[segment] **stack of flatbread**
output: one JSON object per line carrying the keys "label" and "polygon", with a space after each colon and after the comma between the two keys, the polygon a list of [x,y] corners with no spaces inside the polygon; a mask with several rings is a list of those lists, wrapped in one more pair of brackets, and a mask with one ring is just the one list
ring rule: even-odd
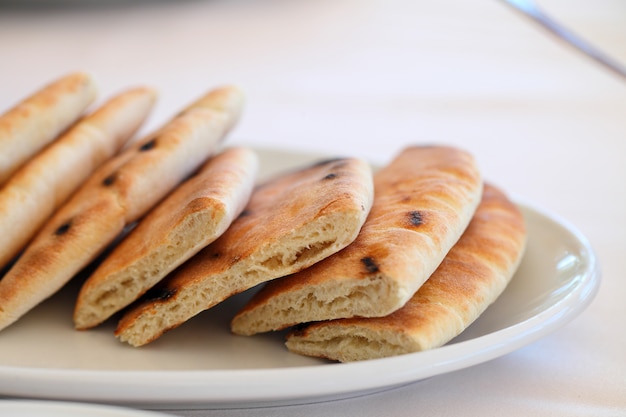
{"label": "stack of flatbread", "polygon": [[469,326],[502,292],[518,267],[525,247],[526,233],[521,213],[502,192],[490,185],[484,185],[475,162],[468,154],[454,147],[409,147],[375,175],[375,198],[371,212],[356,240],[344,250],[301,272],[272,282],[263,287],[232,320],[231,327],[234,333],[245,335],[297,326],[287,337],[287,346],[292,352],[342,361],[371,359],[434,348],[445,344]]}
{"label": "stack of flatbread", "polygon": [[95,84],[87,74],[77,73],[61,78],[35,93],[0,117],[0,269],[6,271],[0,281],[0,329],[6,328],[82,272],[89,271],[78,295],[73,316],[75,328],[86,331],[118,315],[117,338],[134,346],[143,346],[230,297],[253,289],[254,294],[229,323],[234,334],[247,336],[286,329],[286,346],[291,352],[341,361],[356,361],[409,353],[441,346],[462,332],[498,298],[515,273],[524,253],[526,233],[522,214],[501,190],[485,182],[475,159],[468,152],[451,146],[410,146],[399,151],[394,159],[374,173],[363,159],[345,156],[282,172],[258,184],[259,158],[253,150],[243,147],[222,147],[222,141],[239,119],[244,101],[240,89],[230,86],[214,89],[190,104],[160,128],[138,140],[133,137],[151,111],[157,94],[145,86],[118,93],[89,113],[85,110],[95,99]]}
{"label": "stack of flatbread", "polygon": [[482,189],[481,175],[473,158],[467,153],[453,147],[410,147],[399,154],[388,166],[377,172],[374,180],[375,198],[370,214],[357,239],[345,250],[297,274],[274,282],[264,287],[232,321],[232,330],[236,333],[246,335],[283,328],[302,323],[346,317],[359,316],[370,317],[387,315],[403,306],[434,271],[467,227],[480,200]]}
{"label": "stack of flatbread", "polygon": [[361,159],[342,158],[322,162],[315,165],[281,175],[257,187],[243,212],[220,237],[175,271],[149,293],[146,299],[126,312],[120,321],[115,335],[136,347],[150,342],[199,313],[234,295],[265,282],[294,273],[311,266],[345,247],[355,239],[371,208],[373,193],[371,168]]}
{"label": "stack of flatbread", "polygon": [[[14,228],[22,227],[34,236],[20,240],[19,246],[3,239],[4,263],[27,243],[22,252],[0,281],[0,329],[10,325],[42,301],[56,292],[101,254],[128,227],[145,215],[217,152],[223,138],[235,124],[242,110],[243,96],[239,89],[229,86],[211,91],[187,107],[161,128],[117,152],[142,122],[155,97],[151,90],[135,90],[116,98],[77,124],[66,134],[36,155],[18,171],[10,176],[0,191],[0,206],[7,214],[6,229],[15,236],[27,233]],[[69,101],[63,97],[76,94],[73,84],[71,88],[45,89],[25,102],[48,106]],[[2,116],[2,126],[8,126],[3,137],[8,149],[23,138],[20,130],[11,128],[25,117],[22,112],[13,110]],[[34,213],[41,204],[45,212],[38,218],[36,227],[31,227],[26,220],[20,220],[20,210],[27,209]],[[30,104],[36,109],[26,113],[35,119],[51,117],[49,113]],[[239,192],[244,200],[247,192],[245,183]],[[248,166],[242,176],[254,175]],[[238,210],[236,204],[227,210]],[[248,178],[241,178],[241,182],[252,181]],[[22,204],[29,199],[33,199],[32,203]]]}
{"label": "stack of flatbread", "polygon": [[459,240],[451,249],[437,269],[404,306],[387,316],[370,318],[354,317],[319,322],[304,326],[287,334],[286,346],[293,352],[347,362],[391,356],[431,349],[443,345],[458,335],[483,313],[488,306],[497,299],[509,282],[518,266],[524,249],[525,237],[524,223],[520,213],[501,191],[486,184],[482,200],[471,222]]}
{"label": "stack of flatbread", "polygon": [[198,173],[184,183],[153,210],[115,247],[82,286],[75,308],[74,321],[77,329],[86,329],[99,324],[137,299],[168,274],[222,234],[242,211],[250,196],[256,176],[258,161],[255,153],[245,148],[232,148],[224,151],[207,162]]}

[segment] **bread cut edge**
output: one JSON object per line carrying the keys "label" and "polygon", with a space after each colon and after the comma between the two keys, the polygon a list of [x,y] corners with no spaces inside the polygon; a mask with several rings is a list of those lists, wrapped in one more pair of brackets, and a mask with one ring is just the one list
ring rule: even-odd
{"label": "bread cut edge", "polygon": [[[125,227],[139,219],[179,183],[197,169],[217,148],[226,135],[226,123],[233,116],[208,109],[192,109],[174,118],[157,132],[159,141],[166,144],[166,152],[151,152],[155,138],[153,134],[127,148],[96,170],[80,188],[53,216],[28,245],[25,250],[0,281],[0,331],[14,323],[27,312],[59,290],[81,270],[94,260],[119,234]],[[241,108],[229,108],[228,113],[239,114]],[[71,226],[75,219],[82,220],[86,216],[84,223]],[[83,233],[76,231],[78,227],[89,228]],[[149,170],[159,164],[157,173]],[[232,94],[240,94],[239,90],[232,90]],[[103,193],[103,187],[109,191]]]}
{"label": "bread cut edge", "polygon": [[[434,211],[431,206],[423,212],[445,212],[437,218],[442,226],[456,225],[446,232],[436,235],[416,229],[398,227],[394,220],[381,222],[384,228],[380,228],[381,218],[399,218],[417,207],[405,206],[388,211],[384,202],[389,202],[389,196],[379,192],[371,213],[356,241],[342,252],[298,274],[269,283],[256,294],[231,320],[231,330],[236,334],[248,336],[263,332],[280,330],[303,323],[353,317],[379,317],[388,315],[404,305],[438,266],[448,251],[460,237],[470,222],[480,202],[483,190],[483,184],[478,168],[472,159],[465,169],[473,175],[468,175],[464,185],[455,191],[455,197],[465,202],[451,219],[448,206],[434,195],[428,197],[437,203]],[[444,151],[451,148],[453,156],[467,158],[471,156],[457,148],[438,147]],[[386,253],[380,266],[369,255],[375,252]],[[406,161],[407,152],[398,156]],[[363,275],[363,266],[368,271]]]}
{"label": "bread cut edge", "polygon": [[[488,208],[479,207],[477,211],[477,221],[486,223],[498,221],[496,228],[487,231],[489,242],[476,233],[476,228],[470,231],[479,238],[466,245],[465,236],[460,240],[462,247],[454,246],[450,253],[450,263],[446,260],[403,308],[385,317],[367,318],[347,318],[306,324],[294,329],[287,335],[285,344],[289,351],[299,354],[346,362],[383,358],[422,351],[441,346],[460,334],[500,297],[521,265],[526,250],[527,234],[522,213],[501,191],[486,183],[485,192]],[[461,302],[453,300],[456,294],[448,295],[446,288],[450,280],[461,279],[458,274],[466,269],[479,277],[471,284],[479,288]],[[491,250],[485,251],[483,245],[491,243]],[[484,285],[483,279],[487,279],[489,285]]]}
{"label": "bread cut edge", "polygon": [[305,287],[297,291],[286,292],[273,296],[270,304],[260,304],[252,309],[244,309],[235,316],[231,322],[231,331],[237,335],[250,336],[262,332],[282,330],[295,325],[312,321],[324,320],[328,317],[377,316],[388,314],[394,311],[398,305],[404,305],[413,293],[397,281],[382,273],[378,273],[359,279],[344,277],[336,281],[326,281],[311,287]]}
{"label": "bread cut edge", "polygon": [[[122,317],[115,333],[119,340],[136,347],[144,345],[160,337],[163,333],[176,327],[203,311],[233,295],[242,292],[268,280],[289,274],[309,266],[345,247],[355,239],[367,213],[356,209],[348,212],[332,213],[313,220],[283,237],[280,246],[271,241],[244,261],[239,262],[223,273],[213,275],[205,279],[197,280],[172,294],[165,293],[165,297],[161,302],[149,301],[146,307],[131,311],[131,315]],[[342,230],[333,230],[335,224],[343,225]],[[185,274],[184,267],[175,273]],[[336,236],[329,237],[331,230]]]}
{"label": "bread cut edge", "polygon": [[[79,294],[74,315],[75,328],[82,330],[96,326],[137,299],[169,273],[189,259],[225,232],[232,222],[242,211],[251,194],[257,169],[258,162],[255,152],[246,148],[232,148],[213,158],[206,164],[206,172],[200,172],[197,178],[193,177],[179,189],[183,193],[191,192],[194,196],[177,214],[179,219],[174,227],[156,244],[151,244],[146,253],[139,256],[119,270],[114,266],[97,270],[85,283]],[[234,164],[233,157],[239,165],[236,173],[226,172],[231,177],[237,177],[237,181],[229,192],[222,195],[211,193],[199,196],[198,186],[203,186],[213,176],[220,176],[220,164]],[[146,236],[142,233],[136,236],[132,234],[128,237],[129,241],[120,243],[119,250],[123,251],[128,243],[139,244],[137,238]],[[175,191],[165,202],[169,208],[171,203],[180,199]],[[150,213],[146,219],[146,226],[155,226]],[[154,212],[157,218],[165,214],[160,206]],[[107,266],[107,258],[101,267]],[[109,269],[113,269],[113,273],[108,273]],[[117,254],[113,251],[111,258]],[[135,232],[140,233],[139,227]]]}

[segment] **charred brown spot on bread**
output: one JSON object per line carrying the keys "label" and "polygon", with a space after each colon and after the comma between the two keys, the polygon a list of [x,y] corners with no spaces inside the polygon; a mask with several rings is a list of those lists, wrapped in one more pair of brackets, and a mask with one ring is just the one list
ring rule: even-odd
{"label": "charred brown spot on bread", "polygon": [[156,288],[153,288],[146,293],[145,299],[151,301],[165,301],[169,299],[175,295],[177,291],[176,289],[170,289],[166,287],[160,287]]}
{"label": "charred brown spot on bread", "polygon": [[106,186],[110,186],[114,184],[116,180],[116,173],[113,173],[106,177],[102,182],[103,185]]}
{"label": "charred brown spot on bread", "polygon": [[414,226],[419,226],[423,224],[424,223],[424,219],[422,213],[418,211],[410,211],[408,214],[408,219],[410,223]]}
{"label": "charred brown spot on bread", "polygon": [[365,257],[361,259],[361,260],[367,271],[367,272],[371,273],[375,273],[379,271],[379,267],[378,266],[372,257]]}
{"label": "charred brown spot on bread", "polygon": [[63,235],[67,232],[68,232],[71,227],[71,220],[68,220],[57,228],[54,233],[54,234],[58,236]]}
{"label": "charred brown spot on bread", "polygon": [[309,325],[308,323],[296,323],[292,328],[290,332],[292,336],[303,336],[306,334],[306,330]]}
{"label": "charred brown spot on bread", "polygon": [[153,138],[145,143],[139,147],[139,151],[147,151],[152,149],[156,147],[157,142],[157,138]]}

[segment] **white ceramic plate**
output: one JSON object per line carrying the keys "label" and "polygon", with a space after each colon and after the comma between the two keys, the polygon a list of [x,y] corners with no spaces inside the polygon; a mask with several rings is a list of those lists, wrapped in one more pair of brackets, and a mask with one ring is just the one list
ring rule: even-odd
{"label": "white ceramic plate", "polygon": [[[15,324],[0,333],[0,396],[63,400],[104,402],[154,408],[208,408],[247,407],[303,403],[367,394],[481,363],[510,352],[530,343],[564,325],[580,313],[594,297],[600,280],[595,256],[588,242],[576,229],[554,216],[516,200],[524,212],[529,232],[528,248],[519,270],[501,297],[469,328],[446,346],[434,350],[395,357],[347,364],[338,364],[292,354],[284,348],[282,333],[260,335],[252,337],[235,336],[229,333],[229,320],[250,293],[236,296],[197,317],[151,344],[138,349],[120,343],[111,335],[115,324],[112,320],[96,330],[81,332],[73,330],[71,317],[73,304],[79,284],[78,280],[36,308]],[[266,175],[316,159],[313,155],[262,151],[261,158]]]}
{"label": "white ceramic plate", "polygon": [[121,407],[102,405],[52,401],[32,400],[0,400],[0,415],[14,417],[122,417],[166,417],[164,414]]}

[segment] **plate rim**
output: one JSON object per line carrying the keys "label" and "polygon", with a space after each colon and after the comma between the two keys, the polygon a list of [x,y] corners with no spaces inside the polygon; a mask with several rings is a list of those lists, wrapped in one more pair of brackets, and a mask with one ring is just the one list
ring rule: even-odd
{"label": "plate rim", "polygon": [[18,416],[31,417],[37,415],[42,417],[49,416],[51,411],[67,414],[70,411],[68,417],[77,416],[84,416],[93,413],[98,413],[99,416],[115,417],[166,417],[164,414],[147,410],[137,409],[105,404],[88,403],[68,401],[58,401],[31,399],[4,399],[0,398],[0,411],[15,413],[17,410]]}

